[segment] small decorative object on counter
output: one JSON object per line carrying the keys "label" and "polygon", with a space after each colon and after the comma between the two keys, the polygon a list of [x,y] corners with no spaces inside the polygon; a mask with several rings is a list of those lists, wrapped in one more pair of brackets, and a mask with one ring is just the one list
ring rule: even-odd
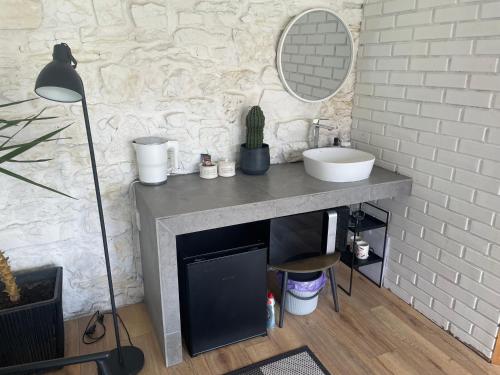
{"label": "small decorative object on counter", "polygon": [[201,154],[200,158],[201,164],[201,165],[205,166],[209,166],[213,165],[211,159],[211,155],[209,154]]}
{"label": "small decorative object on counter", "polygon": [[235,163],[234,161],[230,161],[226,160],[220,161],[218,163],[218,172],[219,176],[224,177],[230,177],[235,176]]}
{"label": "small decorative object on counter", "polygon": [[274,296],[272,292],[268,292],[267,299],[267,329],[271,329],[275,328],[275,301]]}
{"label": "small decorative object on counter", "polygon": [[246,143],[242,144],[240,148],[240,167],[243,173],[251,175],[261,175],[266,173],[270,165],[270,158],[269,145],[263,143],[264,134],[265,118],[264,114],[259,106],[253,106],[250,110],[246,118],[246,122],[247,134]]}
{"label": "small decorative object on counter", "polygon": [[218,177],[217,167],[217,163],[212,163],[211,156],[212,155],[206,154],[201,154],[200,173],[200,177],[206,179],[213,179],[217,177]]}

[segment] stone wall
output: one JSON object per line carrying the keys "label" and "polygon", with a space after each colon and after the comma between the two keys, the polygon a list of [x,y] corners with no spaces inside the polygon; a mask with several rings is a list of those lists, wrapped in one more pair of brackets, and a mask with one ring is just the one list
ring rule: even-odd
{"label": "stone wall", "polygon": [[500,51],[500,1],[482,1],[429,0],[374,0],[365,5],[358,60],[358,82],[356,90],[352,136],[357,147],[368,151],[377,156],[376,164],[414,178],[411,197],[384,201],[381,205],[393,213],[390,228],[391,246],[384,284],[396,294],[446,330],[487,357],[491,357],[500,319],[500,75],[498,55]]}
{"label": "stone wall", "polygon": [[[308,104],[297,101],[282,89],[275,65],[275,51],[280,33],[292,16],[311,7],[326,7],[338,12],[348,23],[357,46],[361,17],[360,0],[247,0],[243,1],[225,0],[22,0],[3,0],[0,16],[0,103],[33,97],[33,86],[38,72],[51,58],[52,45],[62,42],[68,43],[79,62],[78,70],[84,80],[94,135],[118,304],[138,302],[143,297],[138,249],[133,245],[129,185],[137,175],[131,141],[138,136],[157,135],[180,141],[181,173],[196,172],[200,152],[209,152],[216,158],[235,158],[244,135],[242,119],[249,105],[261,104],[267,119],[265,141],[270,144],[273,164],[296,159],[307,145],[310,120],[318,116],[331,118],[341,129],[349,129],[351,121],[351,105],[354,71],[343,90],[334,99],[322,104]],[[64,134],[67,139],[45,145],[28,155],[33,158],[50,156],[54,161],[41,164],[11,164],[8,168],[76,196],[78,201],[63,198],[0,175],[2,190],[0,197],[0,246],[8,252],[15,270],[50,264],[64,266],[64,310],[67,317],[85,313],[96,308],[106,306],[108,300],[104,262],[81,108],[78,104],[66,105],[38,100],[9,111],[2,111],[5,115],[32,114],[47,105],[47,114],[60,116],[57,121],[37,126],[23,132],[27,138],[63,124],[74,123]]]}

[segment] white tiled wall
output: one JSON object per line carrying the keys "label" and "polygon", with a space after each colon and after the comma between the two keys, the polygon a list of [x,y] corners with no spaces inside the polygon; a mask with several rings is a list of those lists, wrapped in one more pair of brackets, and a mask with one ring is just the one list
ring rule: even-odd
{"label": "white tiled wall", "polygon": [[500,1],[416,0],[368,1],[364,9],[365,16],[360,43],[352,136],[356,147],[375,154],[378,165],[412,177],[414,182],[412,195],[406,199],[378,202],[392,211],[390,259],[387,264],[385,286],[445,329],[486,356],[491,357],[500,318],[500,69]]}

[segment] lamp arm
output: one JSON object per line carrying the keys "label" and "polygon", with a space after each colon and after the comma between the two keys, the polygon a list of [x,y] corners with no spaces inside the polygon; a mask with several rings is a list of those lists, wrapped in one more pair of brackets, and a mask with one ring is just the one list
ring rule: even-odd
{"label": "lamp arm", "polygon": [[98,208],[101,231],[104,251],[109,291],[115,335],[117,350],[120,363],[123,363],[123,357],[121,347],[119,330],[114,293],[109,255],[106,232],[104,217],[101,198],[99,182],[92,138],[91,130],[86,101],[85,93],[83,93],[82,101],[83,113],[84,117],[89,150],[92,168],[97,204]]}

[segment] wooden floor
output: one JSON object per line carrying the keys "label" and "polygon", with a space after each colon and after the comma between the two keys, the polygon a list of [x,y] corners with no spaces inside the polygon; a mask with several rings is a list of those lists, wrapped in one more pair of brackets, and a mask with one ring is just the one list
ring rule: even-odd
{"label": "wooden floor", "polygon": [[[141,374],[154,375],[186,374],[213,375],[224,373],[307,344],[332,374],[451,374],[500,374],[500,366],[492,365],[386,290],[378,288],[364,278],[355,274],[353,296],[349,297],[340,290],[341,313],[335,313],[329,288],[322,292],[318,309],[310,316],[296,317],[286,313],[285,328],[272,330],[268,336],[249,340],[192,358],[184,351],[184,363],[167,369],[164,365],[145,306],[141,304],[120,308],[120,313],[131,334],[134,345],[140,347],[145,353],[145,366]],[[85,345],[80,342],[88,317],[66,322],[66,356],[95,352],[113,347],[113,335],[111,319],[107,315],[106,322],[108,332],[103,341],[92,345]],[[95,364],[73,366],[51,374],[95,375]],[[341,282],[344,275],[339,276]]]}

